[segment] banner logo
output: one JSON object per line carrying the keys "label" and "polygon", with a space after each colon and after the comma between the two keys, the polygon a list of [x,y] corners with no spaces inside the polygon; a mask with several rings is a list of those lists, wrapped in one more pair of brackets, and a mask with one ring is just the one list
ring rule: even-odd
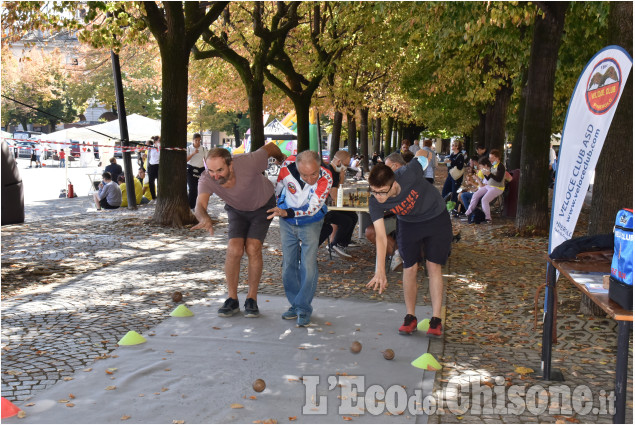
{"label": "banner logo", "polygon": [[617,61],[611,58],[605,58],[598,63],[590,74],[585,95],[588,108],[593,114],[602,115],[612,108],[620,94],[621,82],[621,70]]}

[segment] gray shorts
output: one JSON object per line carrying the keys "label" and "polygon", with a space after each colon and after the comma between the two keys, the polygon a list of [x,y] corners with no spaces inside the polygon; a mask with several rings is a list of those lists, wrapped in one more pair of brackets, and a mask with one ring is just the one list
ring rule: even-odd
{"label": "gray shorts", "polygon": [[232,239],[236,238],[241,239],[256,239],[262,242],[265,240],[271,221],[267,219],[267,210],[276,207],[276,199],[273,195],[268,202],[262,207],[253,211],[242,211],[234,208],[226,204],[225,209],[228,215],[228,238]]}
{"label": "gray shorts", "polygon": [[397,225],[397,219],[396,215],[391,215],[393,216],[385,217],[384,220],[384,224],[386,232],[386,235],[390,235],[391,233],[395,232]]}

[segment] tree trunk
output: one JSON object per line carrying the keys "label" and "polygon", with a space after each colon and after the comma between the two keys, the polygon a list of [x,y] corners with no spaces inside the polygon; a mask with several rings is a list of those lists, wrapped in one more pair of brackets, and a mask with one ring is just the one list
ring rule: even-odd
{"label": "tree trunk", "polygon": [[394,118],[392,117],[388,117],[387,121],[386,130],[386,134],[384,140],[384,156],[388,156],[392,151],[391,148],[392,134],[393,130]]}
{"label": "tree trunk", "polygon": [[297,96],[293,101],[297,117],[297,153],[310,149],[310,132],[309,128],[310,124],[309,115],[310,117],[310,108],[311,102],[309,97],[307,102],[304,96]]}
{"label": "tree trunk", "polygon": [[381,149],[381,138],[382,134],[381,127],[381,117],[377,116],[375,120],[374,132],[374,136],[373,151],[379,153]]}
{"label": "tree trunk", "polygon": [[361,108],[360,111],[360,146],[361,154],[363,157],[362,164],[362,168],[365,172],[369,172],[368,160],[369,156],[368,153],[369,149],[368,126],[368,122],[369,108]]}
{"label": "tree trunk", "polygon": [[[162,68],[162,85],[161,148],[158,187],[158,196],[154,214],[154,220],[161,225],[174,226],[178,227],[197,222],[189,208],[186,187],[186,156],[187,110],[189,49],[185,48],[185,35],[174,35],[161,50]],[[177,150],[166,150],[166,148],[181,148]]]}
{"label": "tree trunk", "polygon": [[527,94],[526,86],[528,77],[528,69],[524,68],[521,84],[521,95],[519,103],[519,110],[516,130],[512,146],[511,157],[509,164],[510,170],[520,169],[520,164],[521,152],[523,137],[523,130],[525,114],[525,106]]}
{"label": "tree trunk", "polygon": [[265,145],[263,114],[263,103],[264,87],[257,87],[254,83],[248,90],[248,98],[250,122],[250,131],[251,147],[250,151],[253,152]]}
{"label": "tree trunk", "polygon": [[400,122],[399,121],[398,128],[397,145],[397,149],[400,149],[401,147],[401,143],[404,139],[404,133],[405,127],[404,123]]}
{"label": "tree trunk", "polygon": [[334,112],[333,127],[333,131],[331,139],[330,158],[332,160],[335,154],[342,146],[340,146],[341,140],[341,133],[343,117],[343,113],[339,110]]}
{"label": "tree trunk", "polygon": [[357,134],[355,117],[354,114],[347,113],[347,117],[348,139],[348,145],[349,149],[348,151],[353,158],[357,153],[357,143],[356,136]]}
{"label": "tree trunk", "polygon": [[506,122],[507,111],[513,90],[511,86],[511,82],[507,81],[506,84],[500,87],[496,94],[494,103],[489,110],[487,114],[486,138],[489,142],[488,144],[489,149],[497,149],[503,153],[504,151]]}
{"label": "tree trunk", "polygon": [[472,133],[472,137],[474,146],[475,147],[482,144],[483,146],[487,145],[485,137],[486,119],[486,114],[479,111],[479,123],[474,129]]}
{"label": "tree trunk", "polygon": [[[593,194],[588,231],[589,235],[611,233],[613,228],[616,214],[619,209],[633,206],[633,171],[631,159],[633,155],[633,80],[631,71],[623,92],[597,164],[593,190]],[[632,2],[611,2],[609,10],[609,30],[608,45],[620,45],[633,57]]]}
{"label": "tree trunk", "polygon": [[549,179],[548,158],[552,121],[554,81],[559,48],[562,36],[568,2],[545,2],[540,4],[545,12],[542,18],[538,16],[535,21],[528,76],[527,96],[521,153],[518,208],[516,226],[520,231],[530,230],[546,234],[548,227],[548,204],[547,199]]}

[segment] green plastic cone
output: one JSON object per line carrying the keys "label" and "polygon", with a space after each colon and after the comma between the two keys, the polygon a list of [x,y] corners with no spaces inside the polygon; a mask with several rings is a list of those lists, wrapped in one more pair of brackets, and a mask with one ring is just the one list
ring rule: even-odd
{"label": "green plastic cone", "polygon": [[192,311],[187,308],[184,304],[181,304],[173,310],[170,314],[171,316],[176,317],[189,317],[194,315]]}
{"label": "green plastic cone", "polygon": [[416,367],[422,369],[433,371],[440,370],[442,367],[434,357],[430,353],[425,353],[413,361],[411,364]]}
{"label": "green plastic cone", "polygon": [[422,321],[418,323],[417,328],[420,331],[427,332],[429,328],[430,323],[430,319],[423,319]]}
{"label": "green plastic cone", "polygon": [[118,343],[118,345],[136,345],[147,342],[146,341],[146,340],[143,336],[138,333],[134,331],[129,331]]}

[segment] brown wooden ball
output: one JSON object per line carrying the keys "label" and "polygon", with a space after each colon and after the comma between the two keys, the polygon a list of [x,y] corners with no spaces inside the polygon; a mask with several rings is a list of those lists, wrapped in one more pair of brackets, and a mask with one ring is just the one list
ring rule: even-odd
{"label": "brown wooden ball", "polygon": [[178,302],[182,301],[183,297],[182,293],[180,291],[176,291],[172,294],[172,298],[173,302]]}
{"label": "brown wooden ball", "polygon": [[255,392],[262,392],[266,387],[266,385],[265,381],[261,379],[258,379],[253,382],[252,386]]}
{"label": "brown wooden ball", "polygon": [[386,350],[382,352],[384,357],[386,360],[390,360],[394,359],[394,351],[391,349],[386,349]]}
{"label": "brown wooden ball", "polygon": [[352,353],[357,354],[362,350],[362,345],[360,342],[356,341],[354,341],[351,345],[350,350]]}

